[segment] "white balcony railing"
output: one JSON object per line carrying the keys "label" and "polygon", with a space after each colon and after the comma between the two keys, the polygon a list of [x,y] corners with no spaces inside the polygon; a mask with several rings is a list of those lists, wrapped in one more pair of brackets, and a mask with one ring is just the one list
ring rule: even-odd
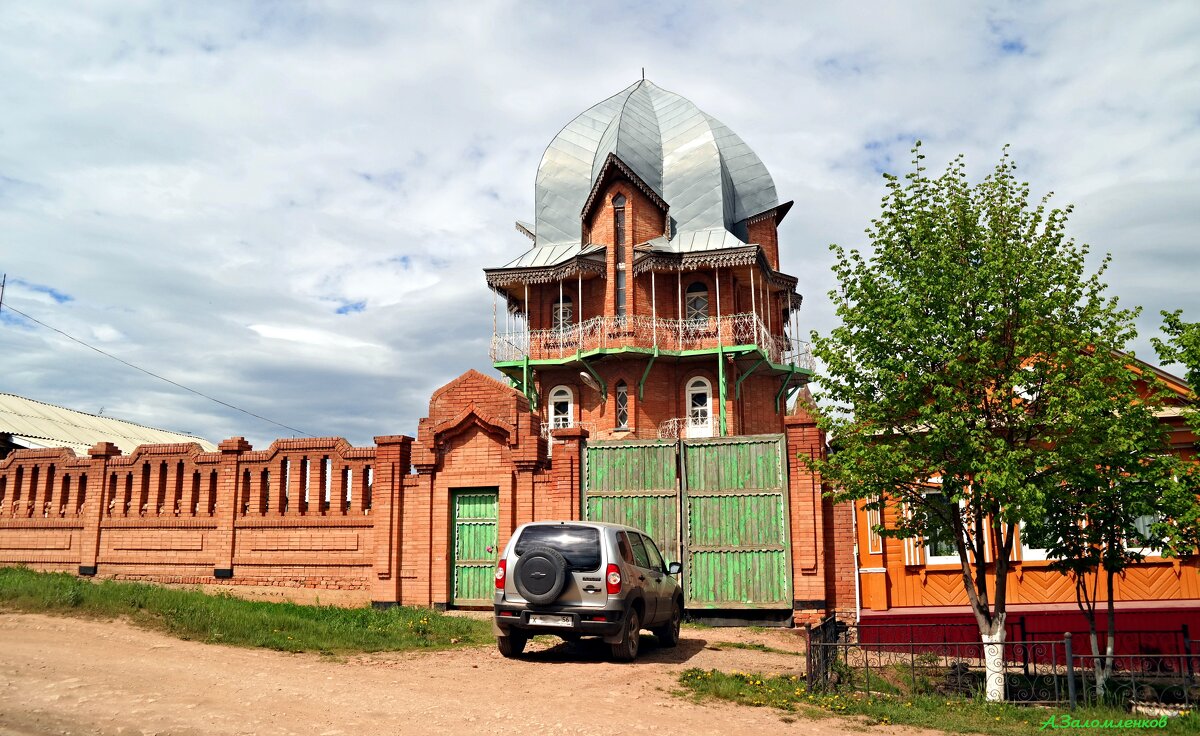
{"label": "white balcony railing", "polygon": [[695,320],[683,320],[636,316],[617,317],[601,316],[560,329],[530,330],[515,330],[493,335],[491,354],[493,362],[517,361],[527,356],[532,359],[566,358],[577,352],[624,347],[654,348],[677,351],[711,349],[721,346],[758,345],[771,362],[813,370],[814,365],[808,342],[772,335],[763,322],[754,313],[740,313],[721,317]]}
{"label": "white balcony railing", "polygon": [[659,424],[657,432],[658,439],[669,440],[712,437],[714,433],[713,421],[712,417],[702,421],[691,417],[681,417],[665,420]]}

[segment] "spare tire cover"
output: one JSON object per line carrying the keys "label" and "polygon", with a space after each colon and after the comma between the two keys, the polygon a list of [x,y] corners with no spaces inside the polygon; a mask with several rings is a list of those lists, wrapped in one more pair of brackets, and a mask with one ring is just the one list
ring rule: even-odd
{"label": "spare tire cover", "polygon": [[557,599],[565,586],[567,577],[567,562],[563,555],[550,547],[541,546],[528,549],[521,555],[516,564],[514,575],[516,588],[528,602],[536,604],[547,604]]}

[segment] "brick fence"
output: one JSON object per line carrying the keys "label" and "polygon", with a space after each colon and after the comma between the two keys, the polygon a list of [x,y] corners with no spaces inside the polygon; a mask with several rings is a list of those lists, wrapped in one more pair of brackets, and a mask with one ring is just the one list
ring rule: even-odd
{"label": "brick fence", "polygon": [[[531,520],[579,518],[581,511],[581,458],[587,432],[577,428],[557,430],[552,461],[538,419],[521,393],[472,370],[433,393],[428,416],[420,421],[416,438],[400,435],[376,437],[373,447],[352,447],[342,438],[282,439],[259,451],[239,436],[223,441],[216,452],[204,452],[195,444],[144,445],[126,455],[110,443],[99,443],[82,458],[69,449],[19,450],[0,461],[0,564],[24,564],[36,569],[172,583],[272,586],[350,591],[348,600],[444,607],[450,600],[451,495],[455,489],[486,487],[499,490],[498,536],[502,545],[517,525]],[[793,560],[798,619],[807,619],[837,607],[852,569],[835,576],[835,564],[850,550],[835,551],[849,532],[821,494],[819,480],[791,460]],[[821,439],[807,416],[788,419],[788,453],[820,451]]]}

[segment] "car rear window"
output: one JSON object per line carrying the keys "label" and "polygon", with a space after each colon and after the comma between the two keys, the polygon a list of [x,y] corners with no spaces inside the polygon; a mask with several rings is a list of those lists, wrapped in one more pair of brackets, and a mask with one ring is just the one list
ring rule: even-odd
{"label": "car rear window", "polygon": [[524,529],[515,546],[515,553],[519,556],[530,548],[542,546],[549,547],[562,554],[573,571],[584,572],[593,571],[599,568],[601,559],[600,532],[597,528],[566,525],[555,525],[551,526],[534,526]]}

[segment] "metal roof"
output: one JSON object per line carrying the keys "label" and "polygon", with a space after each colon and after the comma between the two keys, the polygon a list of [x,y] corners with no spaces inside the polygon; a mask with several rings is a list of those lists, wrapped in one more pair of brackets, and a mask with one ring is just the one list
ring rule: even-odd
{"label": "metal roof", "polygon": [[682,97],[642,79],[617,94],[589,108],[565,126],[547,147],[538,169],[535,186],[535,248],[581,245],[581,211],[610,153],[618,158],[669,205],[672,237],[664,248],[687,253],[694,245],[711,243],[712,235],[689,237],[690,233],[721,228],[735,236],[745,231],[737,225],[747,218],[780,205],[771,176],[755,153],[729,128]]}
{"label": "metal roof", "polygon": [[503,266],[504,269],[554,266],[581,255],[586,255],[605,250],[604,246],[590,245],[582,248],[577,244],[558,244],[535,247]]}
{"label": "metal roof", "polygon": [[69,447],[82,456],[98,442],[111,442],[127,453],[144,444],[198,443],[204,451],[215,451],[217,446],[206,440],[186,434],[148,427],[120,419],[89,414],[6,393],[0,393],[0,432],[10,434],[16,444],[32,448]]}

